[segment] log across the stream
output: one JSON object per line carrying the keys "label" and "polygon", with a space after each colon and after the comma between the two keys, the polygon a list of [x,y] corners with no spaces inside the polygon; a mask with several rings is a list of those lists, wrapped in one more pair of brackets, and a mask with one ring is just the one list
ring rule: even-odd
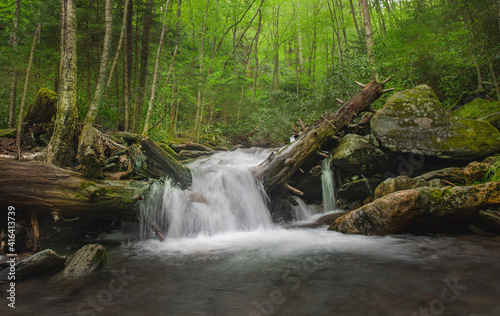
{"label": "log across the stream", "polygon": [[0,158],[0,185],[1,189],[0,196],[0,207],[5,210],[10,206],[15,207],[17,211],[25,213],[44,213],[49,214],[55,212],[64,217],[83,217],[105,219],[116,219],[124,221],[136,221],[134,206],[137,200],[142,198],[149,185],[139,181],[93,181],[85,178],[79,173],[57,167],[47,162],[26,162],[8,159]]}
{"label": "log across the stream", "polygon": [[353,117],[364,111],[370,110],[370,104],[385,92],[392,91],[393,89],[383,90],[384,86],[390,78],[390,77],[383,82],[372,81],[369,83],[351,99],[343,104],[341,108],[334,113],[323,117],[319,123],[305,130],[298,139],[281,149],[278,153],[270,155],[267,160],[260,165],[253,171],[254,175],[257,179],[262,181],[265,189],[269,193],[284,188],[288,189],[294,192],[298,191],[289,185],[287,182],[292,175],[305,163],[314,155],[341,130],[348,126]]}

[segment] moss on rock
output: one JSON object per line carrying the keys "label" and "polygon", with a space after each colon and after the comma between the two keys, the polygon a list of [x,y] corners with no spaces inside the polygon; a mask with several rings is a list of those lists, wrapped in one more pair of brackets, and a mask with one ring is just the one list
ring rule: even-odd
{"label": "moss on rock", "polygon": [[492,125],[485,121],[473,120],[450,116],[443,107],[428,85],[421,85],[416,88],[396,93],[389,99],[383,109],[374,116],[371,122],[373,133],[382,146],[393,151],[426,155],[452,159],[469,160],[484,157],[500,150],[500,133]]}
{"label": "moss on rock", "polygon": [[500,101],[493,102],[479,98],[475,98],[472,102],[468,103],[463,106],[452,112],[452,114],[461,117],[471,119],[477,119],[489,122],[492,125],[500,131]]}

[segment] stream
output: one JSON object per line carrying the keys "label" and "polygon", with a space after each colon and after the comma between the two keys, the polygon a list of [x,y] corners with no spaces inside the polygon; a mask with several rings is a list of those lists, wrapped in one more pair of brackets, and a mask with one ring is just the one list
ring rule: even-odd
{"label": "stream", "polygon": [[[79,280],[57,281],[55,276],[32,279],[16,283],[16,313],[7,307],[7,299],[0,306],[0,315],[254,315],[449,315],[472,316],[500,315],[500,238],[470,235],[440,235],[418,236],[411,235],[375,236],[346,235],[326,230],[326,226],[315,228],[297,228],[272,223],[267,207],[267,198],[262,189],[253,179],[250,169],[268,157],[269,151],[253,149],[217,154],[209,158],[199,159],[193,163],[193,185],[190,192],[184,192],[165,182],[158,182],[140,206],[140,225],[128,225],[121,231],[100,236],[99,241],[108,249],[108,260],[103,270],[88,278]],[[321,215],[317,209],[298,200],[299,204],[293,211],[298,223],[312,222]],[[167,234],[164,242],[158,241],[148,225],[153,220]]]}

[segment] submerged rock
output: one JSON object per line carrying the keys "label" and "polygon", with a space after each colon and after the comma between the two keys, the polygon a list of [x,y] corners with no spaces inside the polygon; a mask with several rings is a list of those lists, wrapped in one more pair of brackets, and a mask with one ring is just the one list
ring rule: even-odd
{"label": "submerged rock", "polygon": [[487,207],[500,205],[500,180],[480,185],[460,187],[462,186],[438,188],[425,187],[396,192],[376,200],[339,218],[330,226],[329,230],[334,230],[344,233],[353,234],[380,235],[414,233],[426,233],[439,232],[448,227],[471,220],[480,210]]}
{"label": "submerged rock", "polygon": [[91,274],[102,269],[107,259],[107,255],[106,250],[102,245],[98,244],[88,244],[79,249],[65,268],[62,273],[62,278],[72,278],[83,277]]}
{"label": "submerged rock", "polygon": [[[15,268],[15,274],[16,280],[26,279],[27,278],[41,276],[49,274],[53,274],[63,269],[65,264],[66,258],[57,255],[54,251],[50,249],[46,249],[16,263]],[[8,278],[9,269],[4,269],[0,274],[0,283],[4,283],[7,282]]]}
{"label": "submerged rock", "polygon": [[378,173],[382,173],[392,167],[396,161],[395,157],[374,145],[370,139],[354,134],[348,134],[341,139],[339,145],[334,151],[332,159],[332,163],[336,166],[344,170],[357,174],[362,174],[366,176],[370,176]]}
{"label": "submerged rock", "polygon": [[489,155],[500,150],[500,132],[487,122],[456,117],[448,114],[428,85],[421,85],[416,88],[395,93],[387,102],[382,110],[378,111],[371,121],[372,133],[380,143],[382,147],[398,152],[420,154],[450,159],[465,160],[471,160]]}

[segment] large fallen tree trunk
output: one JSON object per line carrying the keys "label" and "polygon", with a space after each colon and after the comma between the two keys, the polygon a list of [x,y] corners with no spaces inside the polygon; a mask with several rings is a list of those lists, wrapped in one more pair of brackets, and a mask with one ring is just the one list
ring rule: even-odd
{"label": "large fallen tree trunk", "polygon": [[78,173],[57,167],[48,162],[24,162],[0,158],[0,207],[5,210],[11,205],[20,213],[50,214],[56,212],[63,217],[83,217],[105,219],[115,219],[123,221],[136,221],[134,206],[137,200],[142,198],[149,186],[140,181],[92,181],[83,177]]}
{"label": "large fallen tree trunk", "polygon": [[263,182],[265,190],[269,193],[282,188],[286,188],[295,193],[301,194],[287,183],[292,174],[297,170],[322,148],[321,147],[332,139],[336,134],[347,126],[355,116],[364,111],[370,110],[370,104],[384,93],[391,90],[384,90],[384,85],[390,78],[382,82],[373,81],[368,84],[351,99],[343,104],[341,108],[334,113],[323,117],[319,123],[303,132],[298,139],[287,146],[282,148],[277,154],[273,154],[259,166],[254,171],[254,176]]}

